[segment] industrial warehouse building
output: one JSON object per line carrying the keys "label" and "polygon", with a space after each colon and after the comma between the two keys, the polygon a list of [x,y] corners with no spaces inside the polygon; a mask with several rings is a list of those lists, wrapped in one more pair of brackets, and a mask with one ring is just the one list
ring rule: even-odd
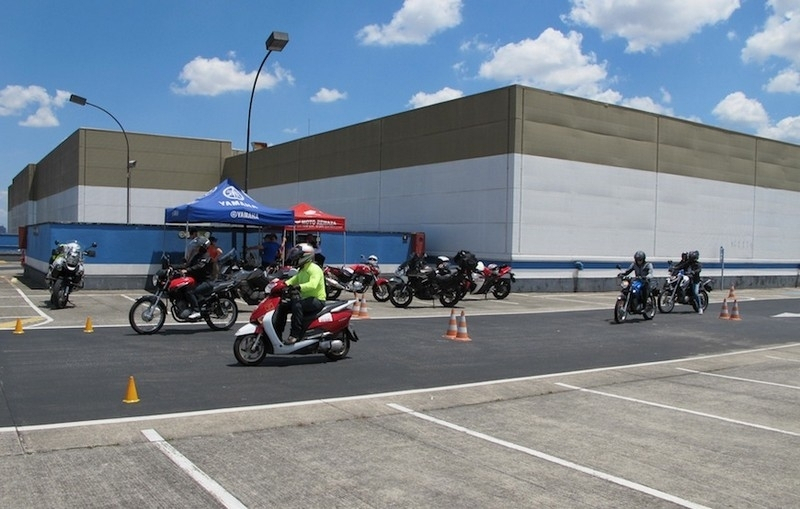
{"label": "industrial warehouse building", "polygon": [[132,225],[163,225],[165,208],[194,199],[227,177],[240,184],[256,201],[283,209],[301,201],[347,218],[348,230],[376,232],[425,232],[427,253],[451,255],[465,248],[487,261],[511,262],[524,289],[610,289],[606,280],[616,274],[615,264],[628,264],[635,250],[644,250],[660,269],[687,249],[698,249],[709,275],[740,277],[745,286],[795,286],[800,262],[800,146],[719,129],[684,120],[520,86],[511,86],[268,147],[249,153],[249,170],[245,176],[245,156],[232,150],[230,142],[130,134],[131,158],[138,161],[128,180],[124,169],[126,143],[117,131],[79,129],[39,163],[25,168],[9,187],[9,228],[51,223],[125,223],[128,209]]}

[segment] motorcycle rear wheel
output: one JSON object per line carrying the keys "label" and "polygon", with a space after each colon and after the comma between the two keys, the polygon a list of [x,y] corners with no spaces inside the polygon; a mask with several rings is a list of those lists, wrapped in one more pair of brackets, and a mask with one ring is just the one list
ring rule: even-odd
{"label": "motorcycle rear wheel", "polygon": [[453,307],[461,300],[462,294],[459,288],[448,288],[440,291],[438,298],[443,307]]}
{"label": "motorcycle rear wheel", "polygon": [[617,300],[615,305],[614,312],[614,319],[617,324],[621,323],[625,321],[627,317],[627,311],[625,308],[625,302],[622,300]]}
{"label": "motorcycle rear wheel", "polygon": [[341,289],[334,287],[330,286],[326,286],[326,300],[337,300],[339,297],[341,293]]}
{"label": "motorcycle rear wheel", "polygon": [[233,347],[234,355],[239,363],[246,366],[254,366],[260,364],[266,356],[266,348],[263,340],[258,334],[249,334],[236,337]]}
{"label": "motorcycle rear wheel", "polygon": [[388,284],[383,284],[379,285],[373,285],[372,290],[373,298],[378,302],[384,302],[388,301],[390,297],[389,288]]}
{"label": "motorcycle rear wheel", "polygon": [[492,292],[495,298],[499,300],[505,299],[510,293],[511,289],[510,281],[506,279],[501,279],[496,282]]}
{"label": "motorcycle rear wheel", "polygon": [[658,302],[658,309],[663,313],[670,313],[674,309],[675,303],[674,296],[673,292],[668,291],[664,291],[659,295]]}
{"label": "motorcycle rear wheel", "polygon": [[50,301],[52,306],[57,309],[62,309],[66,306],[68,298],[65,287],[63,279],[56,279],[53,283],[51,290],[51,297]]}
{"label": "motorcycle rear wheel", "polygon": [[341,351],[337,352],[325,352],[325,356],[329,359],[335,361],[342,359],[346,357],[349,351],[351,343],[349,333],[345,332],[340,339],[344,342],[344,347]]}
{"label": "motorcycle rear wheel", "polygon": [[651,296],[647,299],[644,312],[642,314],[645,320],[652,320],[656,313],[656,306],[655,297]]}
{"label": "motorcycle rear wheel", "polygon": [[396,285],[390,292],[390,300],[392,304],[396,307],[401,308],[407,308],[411,303],[413,299],[413,294],[410,289],[407,285]]}
{"label": "motorcycle rear wheel", "polygon": [[209,327],[215,330],[226,330],[233,326],[238,317],[238,307],[233,299],[225,297],[221,297],[214,303],[209,306],[208,313],[204,318]]}
{"label": "motorcycle rear wheel", "polygon": [[[129,322],[132,328],[139,334],[147,335],[156,333],[162,328],[166,320],[167,312],[165,304],[151,296],[143,296],[136,300],[129,311]],[[152,313],[152,316],[148,318],[147,313]]]}

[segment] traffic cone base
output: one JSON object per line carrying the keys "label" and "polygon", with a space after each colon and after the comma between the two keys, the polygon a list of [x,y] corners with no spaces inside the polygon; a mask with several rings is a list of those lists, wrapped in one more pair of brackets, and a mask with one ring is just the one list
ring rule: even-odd
{"label": "traffic cone base", "polygon": [[739,312],[738,301],[734,300],[731,314],[730,315],[730,320],[741,320],[740,314]]}
{"label": "traffic cone base", "polygon": [[729,319],[730,317],[727,304],[727,299],[723,299],[722,309],[719,316],[720,319]]}
{"label": "traffic cone base", "polygon": [[449,320],[448,328],[446,332],[442,337],[450,339],[455,339],[457,335],[458,330],[457,325],[457,318],[455,309],[451,309],[451,312]]}
{"label": "traffic cone base", "polygon": [[87,317],[84,330],[85,333],[94,333],[91,317]]}
{"label": "traffic cone base", "polygon": [[366,297],[365,293],[361,298],[361,305],[359,311],[359,318],[362,319],[370,319],[369,314]]}
{"label": "traffic cone base", "polygon": [[467,328],[467,324],[465,314],[466,313],[462,310],[457,328],[457,333],[454,340],[459,341],[471,341],[471,339],[468,335]]}
{"label": "traffic cone base", "polygon": [[352,317],[354,318],[358,318],[360,317],[361,309],[361,300],[357,297],[356,296],[356,301],[353,307],[353,312]]}
{"label": "traffic cone base", "polygon": [[134,377],[130,375],[129,379],[125,397],[123,400],[124,403],[137,403],[140,401],[135,384]]}
{"label": "traffic cone base", "polygon": [[13,332],[15,334],[23,334],[24,332],[21,319],[17,318],[15,328]]}

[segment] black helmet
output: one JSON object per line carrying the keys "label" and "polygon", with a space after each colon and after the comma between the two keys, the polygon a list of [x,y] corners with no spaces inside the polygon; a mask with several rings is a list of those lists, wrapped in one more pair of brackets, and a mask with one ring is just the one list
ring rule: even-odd
{"label": "black helmet", "polygon": [[634,261],[638,264],[640,265],[645,262],[646,258],[646,255],[644,251],[638,250],[634,255]]}
{"label": "black helmet", "polygon": [[695,250],[689,253],[689,260],[693,262],[697,261],[699,258],[699,251]]}
{"label": "black helmet", "polygon": [[198,243],[198,248],[200,253],[206,253],[211,243],[211,241],[207,238],[202,238]]}

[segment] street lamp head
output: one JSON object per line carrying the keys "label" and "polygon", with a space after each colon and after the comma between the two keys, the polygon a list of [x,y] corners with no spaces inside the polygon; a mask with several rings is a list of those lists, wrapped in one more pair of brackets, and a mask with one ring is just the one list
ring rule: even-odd
{"label": "street lamp head", "polygon": [[287,45],[289,41],[288,33],[282,32],[272,32],[268,38],[266,42],[266,49],[269,51],[276,51],[280,52]]}
{"label": "street lamp head", "polygon": [[73,94],[71,94],[69,100],[69,101],[77,104],[82,106],[86,104],[87,103],[87,99],[83,97]]}

